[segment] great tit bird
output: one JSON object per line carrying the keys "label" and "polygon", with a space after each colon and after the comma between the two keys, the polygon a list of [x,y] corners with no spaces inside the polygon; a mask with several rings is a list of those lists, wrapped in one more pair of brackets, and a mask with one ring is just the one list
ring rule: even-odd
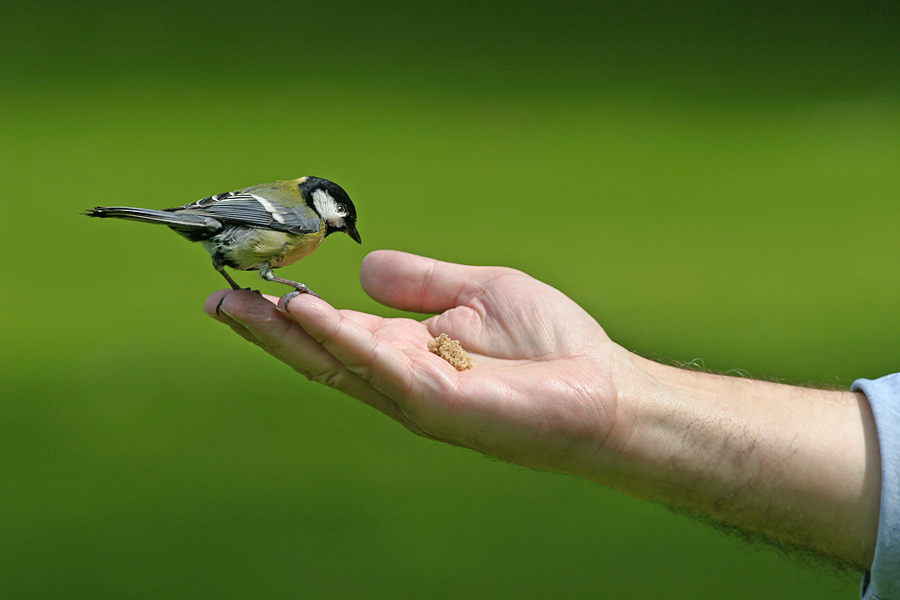
{"label": "great tit bird", "polygon": [[213,266],[235,290],[243,289],[223,270],[226,266],[239,270],[257,270],[263,279],[288,285],[296,289],[289,296],[301,293],[313,293],[304,284],[274,276],[273,269],[291,264],[310,254],[331,233],[343,231],[359,244],[361,239],[356,227],[356,210],[347,193],[334,182],[315,177],[303,177],[296,179],[255,185],[235,191],[217,194],[179,207],[160,210],[126,207],[95,207],[82,214],[93,217],[125,219],[166,225],[191,242],[201,242],[212,258]]}

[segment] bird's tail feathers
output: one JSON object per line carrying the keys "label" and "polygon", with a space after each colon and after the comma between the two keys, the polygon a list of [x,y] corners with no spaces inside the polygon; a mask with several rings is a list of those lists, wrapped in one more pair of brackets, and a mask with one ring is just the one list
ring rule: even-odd
{"label": "bird's tail feathers", "polygon": [[189,230],[203,229],[214,230],[221,228],[221,222],[213,218],[199,215],[194,215],[151,209],[128,207],[96,207],[81,213],[87,216],[103,218],[115,218],[143,222],[164,224],[176,229]]}

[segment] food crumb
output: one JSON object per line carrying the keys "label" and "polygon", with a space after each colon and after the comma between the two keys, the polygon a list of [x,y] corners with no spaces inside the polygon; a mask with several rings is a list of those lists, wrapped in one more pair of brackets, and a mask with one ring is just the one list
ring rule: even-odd
{"label": "food crumb", "polygon": [[454,340],[442,332],[440,336],[427,342],[427,347],[429,351],[443,358],[459,371],[469,370],[473,368],[473,364],[471,359],[462,347],[458,340]]}

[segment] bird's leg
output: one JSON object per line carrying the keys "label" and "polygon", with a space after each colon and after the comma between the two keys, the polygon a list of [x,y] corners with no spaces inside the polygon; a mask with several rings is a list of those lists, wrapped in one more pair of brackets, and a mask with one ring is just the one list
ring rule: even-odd
{"label": "bird's leg", "polygon": [[215,266],[216,270],[224,277],[229,284],[233,290],[240,290],[242,289],[225,270],[223,266]]}
{"label": "bird's leg", "polygon": [[253,290],[249,287],[245,288],[240,287],[233,279],[224,269],[224,265],[217,264],[214,262],[214,267],[226,280],[229,284],[233,290],[239,290],[252,291],[256,293],[261,294],[258,290]]}
{"label": "bird's leg", "polygon": [[[223,265],[218,264],[214,261],[213,263],[214,267],[227,281],[233,290],[238,291],[251,291],[257,294],[262,295],[259,290],[253,290],[250,288],[241,288],[225,270]],[[216,315],[221,315],[220,310],[223,302],[227,296],[227,294],[220,299],[215,309]]]}
{"label": "bird's leg", "polygon": [[316,297],[320,297],[304,284],[281,278],[274,275],[271,268],[267,267],[263,267],[260,271],[260,276],[265,280],[279,283],[293,287],[296,291],[290,292],[283,297],[281,301],[282,305],[286,307],[290,300],[300,294],[309,294]]}

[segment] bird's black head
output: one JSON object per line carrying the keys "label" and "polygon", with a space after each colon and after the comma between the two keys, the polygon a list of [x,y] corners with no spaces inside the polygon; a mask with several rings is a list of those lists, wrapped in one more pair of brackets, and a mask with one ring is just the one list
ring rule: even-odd
{"label": "bird's black head", "polygon": [[305,177],[299,184],[300,193],[304,200],[325,222],[326,226],[325,235],[340,231],[346,232],[356,243],[361,243],[361,239],[356,227],[356,209],[346,192],[339,186],[331,181],[315,177]]}

